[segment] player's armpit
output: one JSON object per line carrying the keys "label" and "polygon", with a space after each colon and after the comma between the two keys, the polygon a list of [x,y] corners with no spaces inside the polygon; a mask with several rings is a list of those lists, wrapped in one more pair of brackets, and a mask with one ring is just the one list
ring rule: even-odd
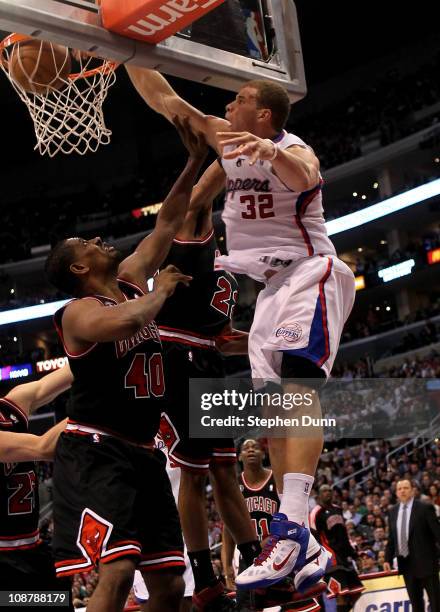
{"label": "player's armpit", "polygon": [[284,150],[279,149],[275,159],[271,162],[273,170],[280,180],[290,189],[297,192],[301,192],[309,190],[319,184],[319,161],[311,149],[296,145],[294,145]]}
{"label": "player's armpit", "polygon": [[207,141],[212,147],[218,150],[216,132],[221,131],[227,131],[230,125],[228,121],[214,116],[206,115],[181,98],[174,90],[163,76],[157,71],[130,65],[126,65],[127,72],[137,91],[149,106],[157,112],[161,114],[171,122],[176,115],[180,118],[187,117],[190,119],[191,127],[196,130],[204,133]]}

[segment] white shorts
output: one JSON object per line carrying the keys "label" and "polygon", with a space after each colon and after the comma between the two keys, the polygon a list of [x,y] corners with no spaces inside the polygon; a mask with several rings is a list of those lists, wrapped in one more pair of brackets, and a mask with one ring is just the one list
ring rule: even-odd
{"label": "white shorts", "polygon": [[254,318],[249,337],[249,355],[253,379],[269,379],[278,381],[281,376],[281,365],[284,352],[308,359],[321,368],[329,376],[337,353],[343,328],[353,306],[355,294],[354,276],[349,267],[336,257],[317,255],[294,262],[289,267],[270,278],[265,287],[258,296]]}

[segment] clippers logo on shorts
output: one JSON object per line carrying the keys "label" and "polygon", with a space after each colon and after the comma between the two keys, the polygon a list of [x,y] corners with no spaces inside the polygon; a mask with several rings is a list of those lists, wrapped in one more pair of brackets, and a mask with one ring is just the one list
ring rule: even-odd
{"label": "clippers logo on shorts", "polygon": [[281,327],[276,330],[276,337],[283,337],[286,342],[293,343],[299,341],[302,335],[302,329],[300,325],[296,323],[292,323],[294,324],[289,324],[289,327]]}
{"label": "clippers logo on shorts", "polygon": [[150,339],[161,344],[158,328],[154,322],[149,322],[143,329],[127,339],[120,340],[115,342],[117,358],[121,358],[128,354],[128,352],[132,350],[144,342]]}
{"label": "clippers logo on shorts", "polygon": [[111,531],[111,526],[98,519],[97,515],[93,515],[86,509],[84,513],[78,541],[78,546],[84,550],[92,562],[95,563],[99,560],[104,544],[108,539],[109,531]]}

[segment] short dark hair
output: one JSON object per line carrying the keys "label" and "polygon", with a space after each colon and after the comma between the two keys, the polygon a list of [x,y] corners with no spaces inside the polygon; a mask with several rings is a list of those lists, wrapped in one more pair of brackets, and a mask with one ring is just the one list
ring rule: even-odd
{"label": "short dark hair", "polygon": [[257,89],[257,106],[270,109],[272,114],[272,127],[279,132],[285,127],[290,111],[290,101],[286,89],[277,83],[263,80],[255,80],[247,82],[245,86]]}
{"label": "short dark hair", "polygon": [[78,291],[78,281],[75,275],[71,272],[70,267],[75,258],[75,254],[74,245],[66,239],[57,243],[50,252],[45,263],[45,273],[50,283],[59,290],[69,295],[76,295]]}

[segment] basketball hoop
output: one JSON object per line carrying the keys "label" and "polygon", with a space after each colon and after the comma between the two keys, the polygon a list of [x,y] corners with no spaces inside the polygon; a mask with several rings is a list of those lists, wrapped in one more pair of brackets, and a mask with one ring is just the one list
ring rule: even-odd
{"label": "basketball hoop", "polygon": [[[80,66],[76,72],[65,77],[61,73],[61,68],[53,81],[45,86],[45,93],[30,93],[12,78],[10,72],[12,49],[17,49],[16,45],[33,40],[31,37],[15,33],[8,36],[0,44],[0,65],[21,99],[26,105],[33,120],[37,143],[35,147],[42,155],[46,154],[52,157],[59,153],[69,154],[75,152],[81,155],[96,151],[100,144],[109,144],[111,132],[106,126],[102,107],[110,88],[116,80],[115,70],[118,65],[113,62],[79,54],[74,56]],[[30,81],[33,75],[26,74]],[[70,50],[66,49],[66,54],[71,54]]]}

